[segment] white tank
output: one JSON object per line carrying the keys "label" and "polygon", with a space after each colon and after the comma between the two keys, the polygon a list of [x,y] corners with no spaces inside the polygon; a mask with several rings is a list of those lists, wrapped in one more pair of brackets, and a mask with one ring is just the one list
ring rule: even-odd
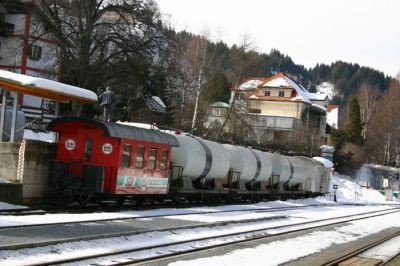
{"label": "white tank", "polygon": [[271,176],[272,172],[272,155],[273,154],[264,152],[257,150],[251,150],[258,155],[258,159],[260,160],[261,165],[259,173],[255,178],[253,181],[262,182],[268,181]]}
{"label": "white tank", "polygon": [[298,159],[302,160],[306,168],[306,179],[309,179],[310,185],[310,187],[306,187],[306,191],[316,192],[320,192],[321,181],[321,177],[323,173],[323,165],[320,163],[310,158],[306,157],[300,157],[299,155]]}
{"label": "white tank", "polygon": [[[201,174],[205,166],[206,162],[206,154],[204,149],[198,141],[193,137],[182,135],[175,135],[180,145],[179,147],[172,147],[171,156],[171,161],[174,166],[178,166],[183,167],[182,175],[188,177],[193,177],[193,180]],[[173,179],[177,178],[178,176],[171,175]]]}
{"label": "white tank", "polygon": [[[172,158],[171,160],[174,166],[179,166],[183,167],[182,176],[189,177],[193,180],[200,178],[207,178],[220,179],[226,176],[230,167],[230,152],[221,144],[196,137],[183,135],[175,135],[180,143],[180,147],[172,147]],[[177,178],[177,176],[173,176],[172,178]]]}
{"label": "white tank", "polygon": [[321,193],[329,193],[329,189],[331,173],[331,169],[329,168],[324,167],[324,169],[321,182]]}
{"label": "white tank", "polygon": [[281,154],[272,154],[273,159],[272,162],[272,175],[277,176],[279,176],[279,179],[274,179],[274,183],[275,185],[278,181],[283,183],[286,182],[290,179],[292,173],[291,172],[291,166],[287,156],[279,155]]}
{"label": "white tank", "polygon": [[307,166],[304,161],[298,158],[294,157],[287,157],[291,165],[292,169],[292,173],[289,179],[289,184],[294,185],[300,184],[301,183],[305,184],[306,181],[309,175]]}
{"label": "white tank", "polygon": [[[224,144],[224,147],[229,151],[231,155],[230,166],[234,172],[240,173],[240,180],[245,182],[251,181],[254,177],[257,170],[257,162],[256,158],[250,149],[245,148],[240,146],[236,146],[228,144]],[[231,181],[234,182],[238,181],[237,179],[237,175],[232,175],[235,179]],[[224,180],[224,184],[228,182],[228,180]]]}

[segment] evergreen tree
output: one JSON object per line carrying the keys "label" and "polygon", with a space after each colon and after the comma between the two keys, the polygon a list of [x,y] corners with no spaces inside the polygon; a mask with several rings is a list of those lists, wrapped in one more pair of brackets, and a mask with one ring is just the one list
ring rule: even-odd
{"label": "evergreen tree", "polygon": [[360,108],[357,97],[353,95],[350,99],[348,107],[348,112],[345,126],[344,128],[346,136],[347,141],[358,145],[362,145],[363,141],[362,134],[361,136],[362,130],[362,125],[360,115]]}

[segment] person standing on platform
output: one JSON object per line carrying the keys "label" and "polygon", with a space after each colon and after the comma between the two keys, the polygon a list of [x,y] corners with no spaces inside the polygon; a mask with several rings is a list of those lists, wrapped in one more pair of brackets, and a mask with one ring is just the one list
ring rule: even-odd
{"label": "person standing on platform", "polygon": [[110,87],[108,86],[107,86],[105,91],[99,95],[99,99],[103,108],[103,120],[108,122],[112,121],[113,117],[113,105],[115,101],[115,96],[114,92],[112,92]]}

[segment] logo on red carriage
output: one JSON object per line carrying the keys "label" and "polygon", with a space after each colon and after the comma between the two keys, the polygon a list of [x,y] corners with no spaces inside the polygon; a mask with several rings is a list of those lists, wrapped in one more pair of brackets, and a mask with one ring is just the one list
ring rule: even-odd
{"label": "logo on red carriage", "polygon": [[70,151],[74,150],[76,148],[76,144],[74,140],[72,139],[67,139],[65,142],[65,148]]}
{"label": "logo on red carriage", "polygon": [[111,154],[113,150],[113,146],[109,143],[105,143],[104,145],[103,143],[102,149],[103,153],[109,155],[107,154]]}

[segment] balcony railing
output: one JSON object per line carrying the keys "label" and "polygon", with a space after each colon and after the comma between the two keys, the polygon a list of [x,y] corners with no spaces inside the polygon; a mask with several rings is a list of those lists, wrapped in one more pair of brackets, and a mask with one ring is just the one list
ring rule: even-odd
{"label": "balcony railing", "polygon": [[288,117],[271,116],[247,114],[243,116],[246,122],[252,127],[257,127],[274,129],[293,130],[297,129],[301,122],[301,120],[296,118]]}

